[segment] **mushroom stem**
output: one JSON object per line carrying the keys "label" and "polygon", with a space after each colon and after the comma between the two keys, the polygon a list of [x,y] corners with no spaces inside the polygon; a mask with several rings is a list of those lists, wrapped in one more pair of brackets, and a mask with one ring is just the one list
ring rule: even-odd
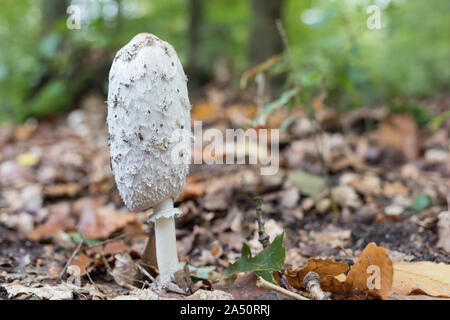
{"label": "mushroom stem", "polygon": [[[155,225],[156,253],[158,267],[161,277],[170,280],[171,275],[179,269],[179,265],[176,246],[176,237],[174,216],[168,217],[161,216],[158,220],[156,218]],[[169,210],[174,208],[172,199],[170,197],[154,207],[154,214],[163,211]]]}

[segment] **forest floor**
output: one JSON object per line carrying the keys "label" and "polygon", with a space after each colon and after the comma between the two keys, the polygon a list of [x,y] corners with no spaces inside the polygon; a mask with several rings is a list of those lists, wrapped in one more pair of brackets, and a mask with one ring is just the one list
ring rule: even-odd
{"label": "forest floor", "polygon": [[[265,222],[265,231],[272,240],[284,231],[286,254],[283,269],[275,275],[281,288],[310,298],[301,283],[307,266],[314,263],[322,279],[345,281],[356,267],[364,249],[371,250],[389,267],[390,286],[387,292],[354,292],[356,282],[350,283],[351,289],[334,290],[332,285],[323,282],[323,290],[333,292],[332,299],[372,298],[402,299],[450,297],[450,214],[448,207],[450,191],[450,121],[446,120],[435,130],[418,126],[410,114],[391,114],[386,107],[363,108],[343,114],[320,104],[316,105],[316,116],[324,132],[314,136],[310,123],[301,111],[281,109],[268,118],[268,126],[276,128],[289,115],[299,116],[280,136],[280,171],[274,176],[261,176],[257,165],[193,165],[177,205],[184,214],[177,221],[177,241],[179,258],[190,266],[192,277],[187,296],[171,292],[164,294],[149,288],[157,269],[147,265],[139,267],[150,227],[145,222],[151,211],[130,213],[122,204],[110,170],[104,97],[93,94],[82,100],[80,108],[63,117],[0,128],[0,299],[196,299],[288,299],[285,295],[257,287],[257,277],[251,272],[225,277],[225,270],[240,257],[243,243],[247,243],[254,256],[261,251],[254,196],[263,196],[262,212]],[[233,128],[250,125],[256,107],[242,103],[227,103],[216,97],[194,105],[192,118],[203,121],[204,127]],[[442,96],[421,102],[433,116],[440,113],[450,106],[450,97]],[[331,187],[327,187],[326,176],[316,149],[315,139],[319,139],[320,153],[324,160]],[[337,211],[333,212],[329,192],[331,188]]]}

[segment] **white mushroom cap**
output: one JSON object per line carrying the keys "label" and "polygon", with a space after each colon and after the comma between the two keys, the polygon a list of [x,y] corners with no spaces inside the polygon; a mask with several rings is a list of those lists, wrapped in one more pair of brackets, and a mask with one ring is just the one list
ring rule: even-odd
{"label": "white mushroom cap", "polygon": [[[111,160],[111,166],[119,192],[127,208],[132,211],[144,210],[159,204],[170,197],[174,201],[181,191],[190,167],[185,159],[190,159],[190,146],[174,133],[183,130],[190,133],[190,106],[187,88],[187,79],[174,48],[166,42],[149,33],[142,33],[137,35],[117,53],[109,73],[108,112],[109,141]],[[179,159],[174,161],[173,155]]]}

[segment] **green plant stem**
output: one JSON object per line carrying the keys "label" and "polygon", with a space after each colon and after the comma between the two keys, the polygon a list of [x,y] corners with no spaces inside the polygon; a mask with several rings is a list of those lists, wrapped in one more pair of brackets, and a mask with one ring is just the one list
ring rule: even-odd
{"label": "green plant stem", "polygon": [[[326,162],[322,150],[319,144],[320,137],[323,133],[320,124],[316,118],[314,109],[307,103],[305,103],[308,118],[311,123],[312,128],[312,132],[317,155],[321,164],[327,187],[332,210],[336,216],[340,216],[340,212],[336,203],[333,196],[331,182],[328,170],[327,171]],[[296,97],[296,104],[300,104],[301,81],[296,75],[297,71],[294,63],[292,57],[285,30],[281,21],[282,20],[277,20],[276,23],[278,29],[284,46],[286,51],[286,54],[291,71],[293,74],[295,85],[298,91]]]}

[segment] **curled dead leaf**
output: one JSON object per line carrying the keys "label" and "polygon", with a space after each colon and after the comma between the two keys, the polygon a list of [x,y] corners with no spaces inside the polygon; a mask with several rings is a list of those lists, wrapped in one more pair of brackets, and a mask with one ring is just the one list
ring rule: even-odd
{"label": "curled dead leaf", "polygon": [[303,289],[303,279],[309,271],[313,271],[319,274],[322,280],[327,276],[337,276],[346,272],[349,270],[349,266],[345,263],[341,262],[336,262],[332,260],[327,258],[328,259],[309,259],[306,266],[293,270],[286,270],[285,272],[286,278],[291,286],[298,289]]}

